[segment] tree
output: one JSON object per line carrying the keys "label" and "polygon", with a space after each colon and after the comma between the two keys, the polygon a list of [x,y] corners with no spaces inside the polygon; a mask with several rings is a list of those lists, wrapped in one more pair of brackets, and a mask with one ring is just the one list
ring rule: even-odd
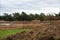
{"label": "tree", "polygon": [[39,14],[35,14],[35,19],[39,20]]}
{"label": "tree", "polygon": [[33,20],[35,19],[35,15],[33,14],[28,15],[32,18],[30,19]]}
{"label": "tree", "polygon": [[22,12],[21,15],[21,19],[24,21],[31,21],[35,19],[34,15],[32,14],[28,15],[24,12]]}
{"label": "tree", "polygon": [[40,21],[44,21],[45,14],[43,13],[41,13],[40,16]]}
{"label": "tree", "polygon": [[13,21],[12,15],[10,14],[4,13],[4,17],[3,17],[5,21]]}
{"label": "tree", "polygon": [[0,20],[3,20],[3,16],[0,16]]}
{"label": "tree", "polygon": [[55,18],[56,20],[60,20],[60,11],[57,15],[55,12]]}
{"label": "tree", "polygon": [[20,19],[20,13],[13,13],[13,19],[17,21],[21,20]]}
{"label": "tree", "polygon": [[49,21],[54,20],[54,15],[53,14],[49,14],[48,16],[48,20],[51,20]]}
{"label": "tree", "polygon": [[21,13],[21,18],[23,21],[27,19],[27,14],[24,12]]}
{"label": "tree", "polygon": [[55,16],[60,16],[60,11],[57,15],[55,12]]}

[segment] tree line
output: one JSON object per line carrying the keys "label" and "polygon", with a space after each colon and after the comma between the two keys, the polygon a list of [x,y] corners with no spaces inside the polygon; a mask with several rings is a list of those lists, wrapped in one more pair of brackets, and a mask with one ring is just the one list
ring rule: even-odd
{"label": "tree line", "polygon": [[48,15],[43,14],[45,13],[35,14],[29,14],[29,15],[24,12],[21,13],[21,14],[17,12],[10,14],[6,13],[5,12],[3,16],[0,16],[0,20],[9,21],[27,21],[38,20],[42,21],[49,20],[60,20],[60,11],[57,15],[55,12],[55,15],[50,14]]}

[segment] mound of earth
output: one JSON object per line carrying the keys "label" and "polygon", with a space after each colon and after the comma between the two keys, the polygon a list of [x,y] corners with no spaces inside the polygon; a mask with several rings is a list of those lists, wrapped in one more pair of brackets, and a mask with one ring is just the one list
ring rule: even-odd
{"label": "mound of earth", "polygon": [[15,35],[7,36],[9,37],[2,39],[5,40],[60,40],[60,25],[59,27],[57,23],[56,25],[50,24],[46,25],[48,24],[42,24],[42,25],[37,27],[31,31],[26,32],[26,31],[19,33],[18,33]]}

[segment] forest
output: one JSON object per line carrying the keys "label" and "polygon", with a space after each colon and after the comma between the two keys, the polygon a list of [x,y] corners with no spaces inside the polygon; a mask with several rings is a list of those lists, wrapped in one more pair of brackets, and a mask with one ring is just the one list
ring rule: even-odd
{"label": "forest", "polygon": [[27,21],[38,20],[42,21],[53,20],[60,20],[60,11],[57,15],[57,13],[54,13],[54,15],[52,14],[50,14],[46,15],[48,14],[45,15],[44,13],[36,14],[28,14],[24,12],[21,12],[21,14],[18,12],[16,12],[11,14],[7,13],[4,13],[4,15],[0,16],[0,20],[9,21]]}

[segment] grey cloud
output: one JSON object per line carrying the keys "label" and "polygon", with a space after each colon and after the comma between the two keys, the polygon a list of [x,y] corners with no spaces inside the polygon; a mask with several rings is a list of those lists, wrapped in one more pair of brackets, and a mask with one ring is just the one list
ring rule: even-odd
{"label": "grey cloud", "polygon": [[[9,0],[7,1],[5,0],[5,3],[4,0],[2,1],[0,0],[0,11],[2,12],[3,10],[7,12],[7,10],[9,11],[12,11],[12,10],[15,11],[14,9],[18,9],[18,10],[23,9],[23,10],[40,10],[41,11],[41,10],[45,10],[44,8],[53,8],[54,9],[54,8],[59,8],[58,10],[60,10],[60,0]],[[7,9],[7,10],[4,10],[4,9]],[[10,8],[11,10],[9,10]],[[46,9],[47,10],[47,9]],[[52,10],[52,9],[51,10]],[[2,11],[1,11],[2,10]]]}

